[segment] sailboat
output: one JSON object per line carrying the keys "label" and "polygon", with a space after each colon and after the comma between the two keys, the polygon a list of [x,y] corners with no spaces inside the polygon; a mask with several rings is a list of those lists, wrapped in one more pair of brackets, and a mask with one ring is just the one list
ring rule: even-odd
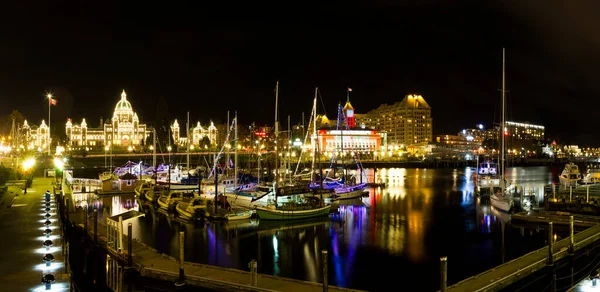
{"label": "sailboat", "polygon": [[[345,166],[341,177],[332,177],[326,176],[321,184],[314,184],[312,188],[333,190],[328,196],[335,200],[353,199],[361,197],[369,193],[365,189],[367,184],[362,182],[362,166],[355,155],[353,156],[354,162],[356,162],[359,176],[358,183],[356,177],[352,176],[348,180],[347,170]],[[347,149],[344,148],[344,130],[350,130],[348,119],[353,112],[353,109],[349,101],[349,89],[347,89],[347,101],[343,109],[339,103],[338,107],[337,128],[340,133],[340,143],[339,152],[344,153]],[[315,125],[315,134],[316,132],[316,123]],[[331,164],[333,167],[333,160]]]}
{"label": "sailboat", "polygon": [[502,74],[502,120],[500,129],[501,143],[501,159],[500,163],[501,181],[501,190],[498,192],[493,192],[490,196],[490,201],[492,206],[497,209],[505,212],[509,212],[512,208],[514,204],[512,193],[509,188],[507,190],[505,175],[505,167],[504,163],[505,159],[505,95],[505,49],[503,49]]}
{"label": "sailboat", "polygon": [[[270,193],[272,198],[266,207],[256,206],[256,212],[261,220],[289,220],[313,218],[328,215],[331,207],[331,205],[324,204],[323,200],[315,197],[306,197],[303,195],[310,192],[309,186],[304,184],[277,186],[280,184],[279,175],[278,153],[279,149],[277,146],[279,133],[278,108],[278,81],[276,85],[275,120],[275,158],[277,169],[275,173],[275,180],[273,184],[273,192]],[[278,204],[278,196],[285,196],[291,198],[288,202],[281,205]],[[317,89],[315,91],[315,104],[316,100]]]}

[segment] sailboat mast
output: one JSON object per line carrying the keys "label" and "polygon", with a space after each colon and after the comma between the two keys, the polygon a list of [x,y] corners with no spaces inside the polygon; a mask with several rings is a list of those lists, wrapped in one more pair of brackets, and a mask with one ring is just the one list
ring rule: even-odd
{"label": "sailboat mast", "polygon": [[318,140],[317,139],[317,132],[316,125],[317,127],[316,118],[317,118],[316,113],[317,96],[318,92],[318,87],[316,87],[315,90],[315,97],[314,97],[312,113],[313,117],[313,131],[312,136],[314,140],[313,149],[312,165],[311,170],[311,182],[314,182],[315,161],[317,156],[317,152],[316,152]]}
{"label": "sailboat mast", "polygon": [[[156,130],[157,129],[153,128],[153,161],[153,166],[155,170],[156,168],[156,162],[157,158],[156,149]],[[112,147],[111,148],[112,150]]]}
{"label": "sailboat mast", "polygon": [[504,184],[505,176],[505,48],[503,48],[502,61],[502,95],[501,93],[502,99],[502,110],[501,131],[501,135],[502,139],[501,144],[501,177],[502,183],[501,181],[502,192],[504,195],[505,187],[505,182]]}
{"label": "sailboat mast", "polygon": [[190,144],[189,127],[190,129],[189,120],[189,110],[187,113],[186,132],[187,145],[186,156],[186,166],[189,173],[190,165]]}
{"label": "sailboat mast", "polygon": [[[228,170],[230,163],[229,165],[230,157],[230,148],[228,148],[226,154],[226,160],[224,169],[227,169],[227,175],[229,175],[230,174],[229,169]],[[228,132],[230,129],[230,113],[231,112],[227,111],[227,126]]]}
{"label": "sailboat mast", "polygon": [[276,97],[275,110],[275,123],[274,127],[275,133],[275,167],[276,165],[275,176],[274,190],[275,194],[275,203],[277,203],[277,186],[279,179],[279,172],[278,155],[279,151],[278,150],[278,138],[279,134],[278,115],[278,87],[279,83],[277,80],[275,92]]}
{"label": "sailboat mast", "polygon": [[292,132],[291,127],[291,118],[289,114],[288,116],[288,133],[287,150],[288,148],[287,154],[288,160],[287,158],[288,165],[287,170],[289,174],[289,179],[290,185],[292,181],[291,164],[291,136]]}
{"label": "sailboat mast", "polygon": [[234,145],[234,189],[237,188],[238,172],[238,153],[237,149],[238,139],[238,128],[237,111],[235,111],[234,124],[235,129],[234,133],[234,137],[235,141],[233,147]]}

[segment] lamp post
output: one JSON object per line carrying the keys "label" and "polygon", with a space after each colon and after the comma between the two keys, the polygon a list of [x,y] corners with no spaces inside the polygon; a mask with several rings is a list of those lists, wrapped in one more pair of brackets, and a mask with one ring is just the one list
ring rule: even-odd
{"label": "lamp post", "polygon": [[104,167],[106,171],[107,165],[107,151],[109,150],[108,146],[105,146],[104,149]]}
{"label": "lamp post", "polygon": [[[132,174],[132,162],[130,159],[128,163],[129,165],[129,173]],[[130,156],[133,150],[132,146],[130,146],[129,145],[128,150],[130,154]]]}

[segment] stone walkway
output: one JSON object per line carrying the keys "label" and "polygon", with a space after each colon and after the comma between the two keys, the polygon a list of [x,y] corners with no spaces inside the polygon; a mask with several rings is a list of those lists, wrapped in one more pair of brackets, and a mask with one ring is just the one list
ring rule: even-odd
{"label": "stone walkway", "polygon": [[[3,291],[45,291],[45,287],[41,282],[42,276],[50,272],[56,277],[56,281],[52,286],[52,291],[68,291],[69,284],[68,275],[65,275],[64,257],[62,253],[62,244],[59,233],[61,229],[58,224],[58,218],[54,201],[54,195],[50,196],[52,201],[50,214],[51,228],[53,232],[48,238],[43,233],[45,227],[44,222],[46,218],[44,194],[46,190],[52,190],[52,179],[44,178],[35,178],[32,187],[27,189],[27,195],[21,190],[14,194],[7,193],[0,206],[0,231],[3,237],[0,241],[0,263],[0,281]],[[51,267],[46,267],[42,259],[46,253],[54,254],[55,262],[51,263]],[[42,245],[47,238],[53,240],[53,246],[48,252]]]}

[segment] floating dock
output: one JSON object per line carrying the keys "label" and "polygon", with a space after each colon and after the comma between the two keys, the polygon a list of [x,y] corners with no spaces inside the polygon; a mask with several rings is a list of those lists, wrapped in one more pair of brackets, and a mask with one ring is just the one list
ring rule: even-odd
{"label": "floating dock", "polygon": [[511,220],[514,223],[530,223],[547,226],[548,222],[552,222],[556,225],[570,225],[570,216],[574,216],[574,225],[577,227],[591,227],[600,224],[600,216],[594,216],[577,214],[567,213],[569,212],[553,211],[536,210],[532,211],[527,211],[513,214]]}
{"label": "floating dock", "polygon": [[[549,247],[547,246],[537,250],[477,275],[466,279],[448,287],[445,291],[463,291],[467,292],[484,291],[496,291],[506,287],[548,266],[549,262]],[[600,239],[600,224],[573,235],[574,237],[573,252],[580,250],[594,243]],[[552,263],[569,256],[570,236],[554,243],[554,247],[552,251]],[[449,263],[453,259],[448,259]],[[460,259],[455,260],[460,261]]]}

